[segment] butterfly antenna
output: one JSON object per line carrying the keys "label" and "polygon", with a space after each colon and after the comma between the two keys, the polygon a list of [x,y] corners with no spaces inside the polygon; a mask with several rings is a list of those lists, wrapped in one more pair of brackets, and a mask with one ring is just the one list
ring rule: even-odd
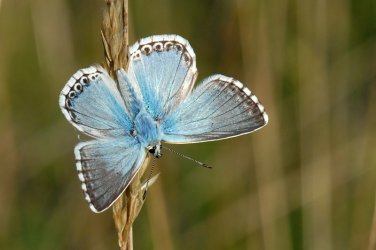
{"label": "butterfly antenna", "polygon": [[192,158],[181,153],[174,150],[175,149],[169,148],[163,145],[163,148],[165,148],[171,152],[174,153],[179,156],[192,161],[199,165],[199,166],[211,169],[212,167],[207,165],[207,164],[204,163]]}
{"label": "butterfly antenna", "polygon": [[154,169],[155,163],[156,158],[154,156],[153,158],[151,168],[146,184],[145,190],[143,194],[143,200],[145,200],[147,195],[147,191],[149,183],[150,180]]}

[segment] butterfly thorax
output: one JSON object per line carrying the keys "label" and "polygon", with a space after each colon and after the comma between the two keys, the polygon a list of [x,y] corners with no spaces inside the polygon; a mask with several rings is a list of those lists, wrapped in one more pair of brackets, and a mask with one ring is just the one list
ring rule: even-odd
{"label": "butterfly thorax", "polygon": [[158,124],[148,112],[144,111],[140,111],[138,115],[135,118],[134,123],[135,131],[135,135],[143,147],[144,146],[149,152],[152,148],[153,150],[152,154],[153,153],[156,158],[160,157],[160,150],[161,132],[159,124]]}

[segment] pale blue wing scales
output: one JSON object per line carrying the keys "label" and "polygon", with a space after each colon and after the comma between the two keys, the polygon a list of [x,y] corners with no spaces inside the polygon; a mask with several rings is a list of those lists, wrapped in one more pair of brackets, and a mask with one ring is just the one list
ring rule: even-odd
{"label": "pale blue wing scales", "polygon": [[133,118],[139,113],[143,106],[141,93],[140,93],[138,88],[135,85],[129,78],[127,73],[126,73],[124,69],[121,69],[117,71],[117,77],[119,84],[119,88],[121,93],[124,100],[126,100],[126,105],[132,118]]}
{"label": "pale blue wing scales", "polygon": [[195,88],[190,96],[185,101],[169,114],[162,123],[163,140],[169,143],[190,143],[215,140],[223,139],[240,135],[252,132],[266,125],[268,121],[268,117],[264,110],[264,108],[259,102],[256,96],[253,95],[250,90],[237,80],[221,75],[213,75],[202,82],[199,86]]}
{"label": "pale blue wing scales", "polygon": [[157,119],[161,119],[179,104],[191,92],[197,73],[195,55],[188,41],[177,35],[161,35],[159,36],[153,36],[142,39],[129,48],[129,61],[128,76],[131,81],[136,83],[142,96],[146,108],[151,115]]}
{"label": "pale blue wing scales", "polygon": [[71,77],[61,92],[59,102],[62,111],[66,118],[70,122],[80,131],[92,137],[101,138],[108,136],[117,136],[125,134],[131,129],[132,124],[127,109],[115,83],[101,66],[93,66],[78,71]]}
{"label": "pale blue wing scales", "polygon": [[121,194],[129,184],[141,166],[146,156],[145,150],[141,148],[141,146],[135,138],[127,137],[115,139],[101,139],[79,143],[75,148],[76,165],[82,189],[85,195],[85,198],[89,203],[91,210],[95,212],[101,212],[109,207]]}

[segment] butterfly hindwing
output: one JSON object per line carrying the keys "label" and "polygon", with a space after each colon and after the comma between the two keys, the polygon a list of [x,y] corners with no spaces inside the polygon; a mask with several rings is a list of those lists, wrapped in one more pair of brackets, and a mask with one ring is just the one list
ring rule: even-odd
{"label": "butterfly hindwing", "polygon": [[129,184],[140,168],[145,158],[146,153],[137,140],[131,137],[126,137],[115,139],[101,139],[83,142],[79,143],[75,148],[76,165],[79,178],[81,182],[81,186],[85,194],[85,198],[89,202],[91,210],[95,212],[101,212],[109,207],[116,200]]}
{"label": "butterfly hindwing", "polygon": [[129,62],[128,75],[130,80],[135,83],[135,86],[141,94],[146,108],[151,115],[157,119],[161,119],[179,104],[191,92],[197,73],[195,55],[187,40],[177,35],[161,35],[157,36],[153,36],[142,39],[129,48]]}
{"label": "butterfly hindwing", "polygon": [[130,130],[132,126],[129,113],[119,92],[114,81],[102,67],[98,66],[91,66],[91,67],[79,70],[71,77],[61,92],[59,102],[61,109],[68,121],[72,123],[78,130],[90,136],[97,138],[102,138],[108,136],[114,137],[125,134]]}
{"label": "butterfly hindwing", "polygon": [[268,117],[264,110],[264,108],[259,102],[256,96],[253,95],[250,90],[237,80],[221,75],[213,75],[202,82],[183,103],[170,113],[168,117],[162,122],[163,140],[169,143],[189,143],[216,140],[237,136],[243,134],[249,133],[266,125],[268,121]]}

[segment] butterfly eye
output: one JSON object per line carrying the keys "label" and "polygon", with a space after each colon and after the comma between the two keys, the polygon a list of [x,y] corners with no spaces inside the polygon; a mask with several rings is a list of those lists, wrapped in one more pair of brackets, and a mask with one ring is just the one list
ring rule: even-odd
{"label": "butterfly eye", "polygon": [[81,83],[76,83],[74,86],[74,90],[79,93],[83,90],[83,87]]}
{"label": "butterfly eye", "polygon": [[71,91],[68,93],[68,97],[71,98],[71,99],[76,97],[76,92],[75,91]]}
{"label": "butterfly eye", "polygon": [[148,149],[149,153],[154,154],[152,155],[156,158],[160,158],[161,157],[160,148],[161,147],[157,148],[157,146],[154,146]]}

